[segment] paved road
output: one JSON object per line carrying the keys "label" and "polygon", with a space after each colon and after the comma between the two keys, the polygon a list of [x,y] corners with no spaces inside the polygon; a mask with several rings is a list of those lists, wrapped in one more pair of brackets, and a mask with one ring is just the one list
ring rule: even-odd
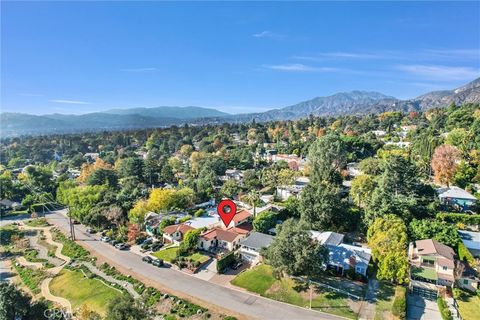
{"label": "paved road", "polygon": [[[129,251],[120,251],[105,243],[98,240],[98,236],[87,234],[83,226],[75,225],[77,241],[81,241],[88,247],[107,259],[157,283],[173,291],[180,292],[212,305],[218,306],[222,309],[226,309],[250,318],[259,319],[275,319],[280,320],[303,319],[307,320],[316,319],[338,320],[343,318],[328,314],[313,311],[264,298],[241,291],[221,286],[202,280],[172,269],[155,267],[141,261],[141,257]],[[61,212],[53,212],[47,215],[47,220],[65,231],[69,230],[67,217]]]}

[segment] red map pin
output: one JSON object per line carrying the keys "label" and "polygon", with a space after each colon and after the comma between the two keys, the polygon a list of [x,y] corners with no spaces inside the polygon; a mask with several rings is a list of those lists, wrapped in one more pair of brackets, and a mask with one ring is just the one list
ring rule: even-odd
{"label": "red map pin", "polygon": [[236,213],[236,205],[232,200],[228,199],[223,199],[225,200],[221,200],[217,207],[217,212],[222,220],[224,224],[227,228]]}

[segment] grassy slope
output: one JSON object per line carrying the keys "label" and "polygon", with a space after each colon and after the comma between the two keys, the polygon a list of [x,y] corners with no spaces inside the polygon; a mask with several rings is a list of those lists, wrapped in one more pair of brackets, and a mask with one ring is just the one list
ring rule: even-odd
{"label": "grassy slope", "polygon": [[381,281],[379,285],[379,289],[377,295],[376,309],[375,320],[380,320],[385,318],[387,316],[383,313],[389,313],[390,316],[395,296],[395,287],[390,284],[386,282]]}
{"label": "grassy slope", "polygon": [[83,304],[87,304],[90,309],[104,316],[109,302],[113,299],[124,294],[112,288],[108,287],[100,281],[96,279],[89,279],[85,277],[81,271],[72,271],[64,269],[61,273],[52,280],[50,284],[50,289],[53,294],[68,299],[71,303],[73,308],[81,307]]}
{"label": "grassy slope", "polygon": [[171,247],[173,248],[169,248],[162,250],[158,251],[152,254],[156,257],[165,261],[170,262],[175,258],[178,250],[178,247]]}
{"label": "grassy slope", "polygon": [[[304,307],[309,306],[309,291],[304,284],[297,284],[294,280],[287,278],[283,278],[279,280],[274,278],[271,267],[265,265],[261,265],[249,270],[245,271],[235,278],[231,283],[238,286],[272,299]],[[356,316],[347,304],[346,299],[342,296],[338,294],[324,290],[320,291],[316,290],[312,302],[312,308],[316,310],[330,313],[350,318],[356,318]]]}

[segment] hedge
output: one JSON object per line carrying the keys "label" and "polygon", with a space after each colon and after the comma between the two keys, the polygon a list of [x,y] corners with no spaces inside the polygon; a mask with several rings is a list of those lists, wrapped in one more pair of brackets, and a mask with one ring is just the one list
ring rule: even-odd
{"label": "hedge", "polygon": [[480,215],[471,214],[453,213],[448,213],[442,212],[437,214],[437,219],[443,221],[451,223],[462,223],[466,225],[476,225],[480,224]]}
{"label": "hedge", "polygon": [[449,309],[447,304],[442,297],[438,297],[440,298],[437,298],[437,303],[439,307],[440,312],[443,320],[453,320],[453,318],[451,313]]}
{"label": "hedge", "polygon": [[228,267],[233,265],[234,264],[236,260],[234,254],[234,252],[232,252],[217,260],[216,268],[218,273],[223,273]]}
{"label": "hedge", "polygon": [[473,266],[475,265],[475,260],[472,254],[471,253],[461,241],[458,245],[458,252],[459,260],[466,262],[470,265]]}
{"label": "hedge", "polygon": [[392,308],[392,312],[394,316],[398,317],[400,319],[406,319],[407,310],[406,295],[406,288],[401,286],[397,286],[396,288],[395,297]]}

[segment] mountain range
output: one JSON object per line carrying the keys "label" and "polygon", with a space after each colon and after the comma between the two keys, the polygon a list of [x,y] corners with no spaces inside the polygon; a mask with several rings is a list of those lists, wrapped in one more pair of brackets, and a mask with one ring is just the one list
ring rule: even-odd
{"label": "mountain range", "polygon": [[114,109],[101,112],[78,115],[53,114],[47,115],[34,115],[18,113],[0,113],[0,122],[2,133],[2,137],[35,134],[62,133],[107,130],[118,130],[144,128],[163,127],[188,123],[198,124],[226,122],[245,122],[252,121],[291,120],[309,116],[311,114],[318,116],[359,115],[371,113],[379,113],[387,111],[422,111],[436,107],[445,107],[453,103],[458,105],[464,103],[480,103],[480,78],[454,90],[433,91],[410,100],[402,100],[376,92],[362,91],[355,91],[339,93],[323,97],[318,97],[289,106],[260,113],[236,114],[230,114],[210,108],[196,107],[164,107],[146,108]]}

